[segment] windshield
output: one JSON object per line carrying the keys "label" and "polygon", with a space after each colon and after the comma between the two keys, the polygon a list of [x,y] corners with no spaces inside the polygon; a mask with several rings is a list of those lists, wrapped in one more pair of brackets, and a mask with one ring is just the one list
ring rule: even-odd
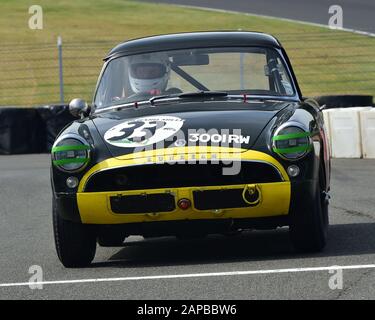
{"label": "windshield", "polygon": [[97,108],[101,108],[126,103],[145,100],[162,95],[177,95],[183,93],[206,91],[219,91],[231,94],[239,94],[277,96],[295,96],[295,90],[285,65],[278,52],[273,49],[256,47],[238,48],[229,48],[211,48],[178,50],[158,52],[128,56],[124,56],[111,60],[104,71],[96,93],[94,102]]}

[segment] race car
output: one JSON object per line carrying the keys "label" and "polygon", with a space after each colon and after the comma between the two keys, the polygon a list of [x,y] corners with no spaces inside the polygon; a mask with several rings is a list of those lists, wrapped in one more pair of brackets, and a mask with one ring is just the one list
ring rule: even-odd
{"label": "race car", "polygon": [[88,267],[94,258],[97,246],[121,246],[129,235],[141,235],[145,237],[172,236],[184,239],[202,237],[211,234],[235,234],[244,230],[289,227],[291,241],[297,252],[315,252],[323,249],[327,240],[330,179],[330,156],[321,109],[316,101],[303,97],[285,50],[277,39],[268,34],[242,31],[225,31],[221,32],[200,32],[160,35],[126,41],[113,48],[106,57],[90,107],[83,99],[73,99],[69,106],[70,112],[78,118],[58,135],[52,149],[51,179],[53,192],[53,225],[56,248],[59,259],[65,267]]}

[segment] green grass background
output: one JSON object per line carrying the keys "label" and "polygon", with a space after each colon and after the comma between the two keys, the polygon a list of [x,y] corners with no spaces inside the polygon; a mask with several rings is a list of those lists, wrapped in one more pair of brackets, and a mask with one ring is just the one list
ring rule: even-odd
{"label": "green grass background", "polygon": [[90,101],[102,63],[102,59],[109,50],[119,42],[136,37],[175,32],[209,30],[234,30],[238,29],[271,33],[279,39],[287,50],[304,95],[309,96],[332,94],[375,94],[375,38],[350,33],[283,21],[237,14],[230,14],[133,1],[121,0],[64,0],[60,1],[46,0],[36,1],[43,9],[44,30],[29,30],[28,25],[29,16],[28,7],[37,3],[33,0],[0,0],[0,105],[24,105],[28,106],[59,101],[59,88],[56,37],[61,34],[63,41],[65,97],[66,102],[75,97],[82,97]]}

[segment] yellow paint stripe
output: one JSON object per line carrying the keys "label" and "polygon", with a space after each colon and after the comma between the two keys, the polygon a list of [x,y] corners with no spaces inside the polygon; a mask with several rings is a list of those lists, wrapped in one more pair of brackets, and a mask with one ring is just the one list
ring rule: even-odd
{"label": "yellow paint stripe", "polygon": [[140,152],[107,159],[93,166],[82,178],[79,185],[78,192],[83,192],[85,184],[91,175],[99,171],[118,167],[135,166],[135,165],[175,161],[177,160],[186,162],[192,159],[192,155],[198,160],[202,158],[209,160],[213,159],[218,160],[247,161],[257,161],[271,164],[278,169],[285,181],[289,181],[289,178],[283,166],[273,157],[265,153],[257,151],[238,148],[218,147],[190,146],[188,147],[177,147],[144,151]]}

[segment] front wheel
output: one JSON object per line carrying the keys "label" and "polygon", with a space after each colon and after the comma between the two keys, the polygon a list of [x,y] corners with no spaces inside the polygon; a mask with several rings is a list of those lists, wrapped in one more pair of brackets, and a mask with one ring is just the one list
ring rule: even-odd
{"label": "front wheel", "polygon": [[55,199],[53,199],[53,223],[55,246],[59,259],[64,266],[68,268],[76,268],[89,266],[94,258],[96,251],[96,237],[86,225],[65,220],[59,214]]}
{"label": "front wheel", "polygon": [[315,188],[313,196],[313,201],[306,202],[303,208],[298,212],[292,213],[289,229],[292,243],[296,250],[300,252],[320,252],[326,245],[329,221],[328,220],[328,201],[326,193],[323,191],[318,182]]}

